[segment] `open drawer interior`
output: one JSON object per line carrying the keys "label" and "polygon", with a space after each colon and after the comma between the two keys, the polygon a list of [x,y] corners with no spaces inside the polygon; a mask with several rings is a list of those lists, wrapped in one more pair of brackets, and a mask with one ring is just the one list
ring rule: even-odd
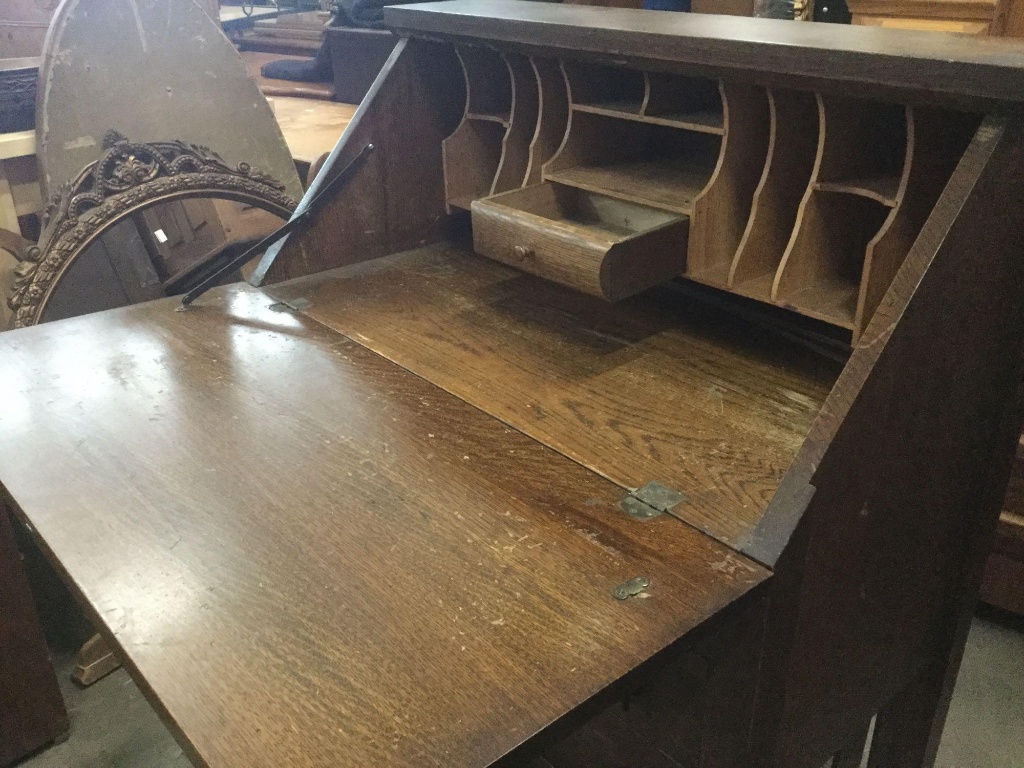
{"label": "open drawer interior", "polygon": [[544,183],[473,202],[474,249],[479,253],[578,290],[613,301],[624,298],[678,275],[684,269],[688,219],[677,214],[557,183]]}

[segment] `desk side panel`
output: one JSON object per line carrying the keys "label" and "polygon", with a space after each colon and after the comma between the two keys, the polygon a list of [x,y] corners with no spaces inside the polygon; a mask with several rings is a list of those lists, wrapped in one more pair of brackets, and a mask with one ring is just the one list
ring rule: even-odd
{"label": "desk side panel", "polygon": [[[931,676],[929,705],[914,704],[918,723],[899,723],[898,765],[928,765],[934,755],[1009,474],[1022,419],[1020,391],[1024,345],[1024,267],[1017,244],[1024,220],[1024,124],[991,118],[983,124],[832,393],[800,454],[746,551],[777,570],[775,646],[787,678],[781,687],[782,738],[777,751],[778,766],[818,765],[840,745],[829,741],[845,730],[863,728],[872,715],[921,675]],[[881,719],[876,743],[893,734]]]}
{"label": "desk side panel", "polygon": [[446,225],[441,142],[454,130],[463,112],[465,87],[460,66],[452,46],[418,40],[401,40],[299,206],[300,214],[316,194],[369,142],[375,149],[348,184],[331,193],[330,200],[314,217],[308,229],[287,239],[267,275],[267,282],[275,282],[378,257],[442,239]]}

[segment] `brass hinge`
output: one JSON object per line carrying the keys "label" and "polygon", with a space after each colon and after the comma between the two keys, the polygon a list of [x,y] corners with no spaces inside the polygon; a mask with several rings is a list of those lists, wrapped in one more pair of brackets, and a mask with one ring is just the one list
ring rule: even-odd
{"label": "brass hinge", "polygon": [[620,508],[630,516],[642,520],[648,520],[659,516],[664,513],[670,512],[673,508],[686,501],[687,497],[680,492],[655,481],[650,481],[640,488],[629,492],[620,502]]}

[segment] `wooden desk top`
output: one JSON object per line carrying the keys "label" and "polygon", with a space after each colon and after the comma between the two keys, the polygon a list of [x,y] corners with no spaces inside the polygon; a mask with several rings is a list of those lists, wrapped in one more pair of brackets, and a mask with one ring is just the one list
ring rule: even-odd
{"label": "wooden desk top", "polygon": [[683,493],[688,498],[672,512],[722,541],[738,548],[757,524],[843,367],[786,337],[670,290],[655,290],[615,305],[518,271],[465,250],[439,244],[270,287],[272,295],[311,302],[302,311],[626,488],[637,488],[654,479]]}
{"label": "wooden desk top", "polygon": [[[768,572],[670,516],[640,523],[617,509],[622,489],[341,335],[272,304],[272,299],[243,285],[210,293],[193,312],[175,313],[172,299],[0,334],[0,479],[16,509],[122,651],[127,665],[199,766],[484,767],[591,697],[767,578]],[[648,599],[613,600],[612,587],[641,574],[651,579]]]}

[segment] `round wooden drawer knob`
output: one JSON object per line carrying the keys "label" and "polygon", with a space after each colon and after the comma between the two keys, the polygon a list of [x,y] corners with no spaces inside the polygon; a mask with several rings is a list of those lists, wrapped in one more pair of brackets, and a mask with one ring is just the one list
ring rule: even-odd
{"label": "round wooden drawer knob", "polygon": [[534,249],[520,245],[516,245],[513,250],[516,257],[520,260],[525,260],[534,256]]}

